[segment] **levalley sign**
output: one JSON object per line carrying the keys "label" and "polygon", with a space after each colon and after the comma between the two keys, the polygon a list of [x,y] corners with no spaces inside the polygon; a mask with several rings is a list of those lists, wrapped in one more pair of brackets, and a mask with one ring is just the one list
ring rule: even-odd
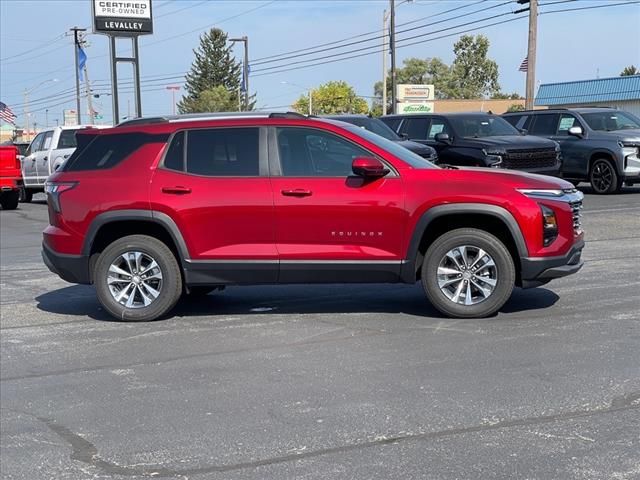
{"label": "levalley sign", "polygon": [[93,8],[94,33],[120,34],[124,35],[129,34],[149,34],[153,32],[152,11],[151,0],[131,0],[127,1],[105,0],[93,0],[92,4]]}

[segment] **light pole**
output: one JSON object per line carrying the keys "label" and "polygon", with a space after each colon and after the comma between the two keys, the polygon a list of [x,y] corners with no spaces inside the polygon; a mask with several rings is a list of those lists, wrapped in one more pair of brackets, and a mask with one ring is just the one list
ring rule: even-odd
{"label": "light pole", "polygon": [[312,99],[313,89],[309,87],[307,87],[294,83],[286,81],[281,81],[281,85],[282,84],[290,85],[296,87],[301,88],[308,91],[309,105],[308,115],[312,115],[313,110]]}
{"label": "light pole", "polygon": [[27,132],[28,139],[31,140],[31,137],[29,133],[29,115],[30,117],[29,108],[29,94],[31,93],[41,86],[49,82],[56,82],[59,80],[56,78],[52,78],[43,81],[33,87],[28,89],[26,87],[23,92],[24,98],[23,114]]}
{"label": "light pole", "polygon": [[249,102],[249,68],[248,51],[249,47],[248,42],[248,36],[241,36],[243,37],[229,39],[232,43],[239,42],[243,42],[244,46],[243,76],[243,80],[245,92],[244,106],[244,110],[248,110]]}
{"label": "light pole", "polygon": [[180,90],[181,86],[172,85],[168,85],[170,86],[166,86],[166,89],[171,91],[172,95],[172,114],[174,115],[176,114],[176,110],[175,93],[176,91]]}

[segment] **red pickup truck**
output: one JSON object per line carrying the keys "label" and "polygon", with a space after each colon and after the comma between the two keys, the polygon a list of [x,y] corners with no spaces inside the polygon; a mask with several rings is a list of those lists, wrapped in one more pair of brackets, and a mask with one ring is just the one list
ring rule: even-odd
{"label": "red pickup truck", "polygon": [[4,210],[12,210],[17,208],[20,189],[23,183],[22,179],[21,166],[19,158],[19,152],[18,148],[12,145],[2,145],[0,148],[0,204]]}

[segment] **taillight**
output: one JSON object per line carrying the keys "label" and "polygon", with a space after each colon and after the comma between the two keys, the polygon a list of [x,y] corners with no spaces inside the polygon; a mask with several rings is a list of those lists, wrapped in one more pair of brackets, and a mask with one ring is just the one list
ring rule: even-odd
{"label": "taillight", "polygon": [[77,184],[77,182],[45,182],[45,193],[47,194],[48,202],[56,213],[61,213],[60,195],[65,192],[74,188]]}

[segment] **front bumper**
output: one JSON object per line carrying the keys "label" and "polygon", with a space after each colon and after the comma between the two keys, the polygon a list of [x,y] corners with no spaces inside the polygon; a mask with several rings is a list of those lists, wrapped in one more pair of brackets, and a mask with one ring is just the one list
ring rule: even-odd
{"label": "front bumper", "polygon": [[84,284],[91,284],[91,279],[89,268],[89,257],[81,255],[74,255],[62,254],[56,253],[43,242],[42,256],[45,264],[51,272],[56,274],[66,281],[71,283]]}
{"label": "front bumper", "polygon": [[581,254],[585,244],[583,240],[579,240],[565,255],[552,257],[525,257],[521,258],[521,284],[522,288],[533,288],[547,283],[555,278],[559,278],[573,274],[579,271],[582,267],[584,263],[581,259]]}

